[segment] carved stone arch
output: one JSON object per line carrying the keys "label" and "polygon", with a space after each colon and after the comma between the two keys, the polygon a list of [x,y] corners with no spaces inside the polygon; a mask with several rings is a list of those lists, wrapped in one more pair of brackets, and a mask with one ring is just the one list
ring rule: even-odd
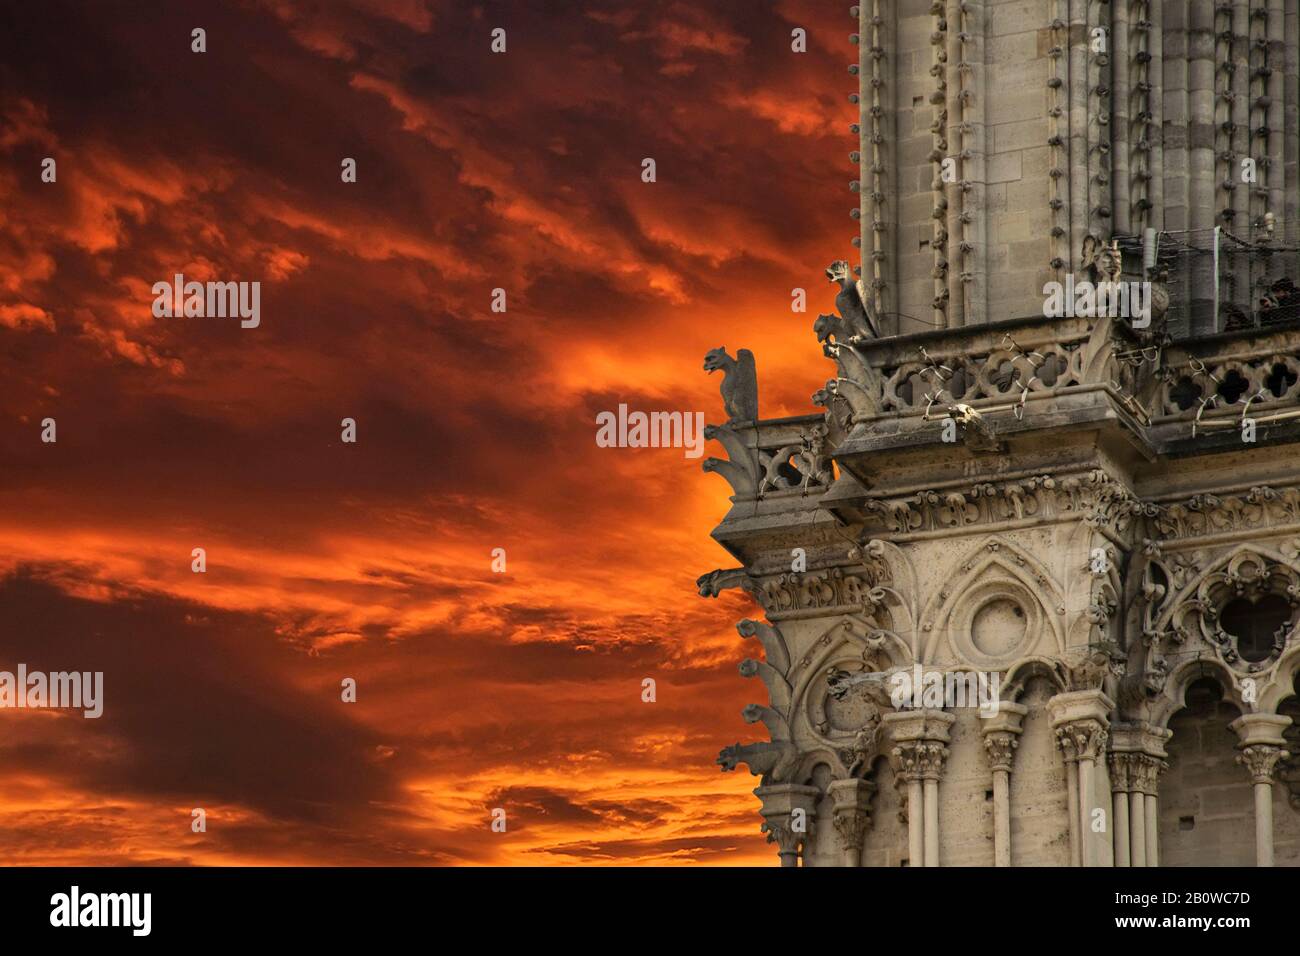
{"label": "carved stone arch", "polygon": [[1008,668],[1000,693],[1000,699],[1016,704],[1033,677],[1042,677],[1052,684],[1057,693],[1064,693],[1069,689],[1067,676],[1063,666],[1059,661],[1043,656],[1030,656],[1016,662]]}
{"label": "carved stone arch", "polygon": [[796,771],[792,778],[794,782],[806,785],[814,785],[814,775],[817,767],[823,765],[829,769],[831,780],[842,779],[848,776],[847,770],[837,754],[832,748],[824,747],[820,747],[801,755]]}
{"label": "carved stone arch", "polygon": [[1187,690],[1195,681],[1204,677],[1216,677],[1224,689],[1225,699],[1236,705],[1244,713],[1255,709],[1242,701],[1237,676],[1229,668],[1216,658],[1207,657],[1188,660],[1174,666],[1168,676],[1161,694],[1150,705],[1150,723],[1161,729],[1167,729],[1169,721],[1175,713],[1184,708]]}
{"label": "carved stone arch", "polygon": [[802,717],[820,745],[837,753],[852,744],[863,723],[873,716],[879,716],[879,707],[856,697],[843,705],[832,700],[825,682],[828,670],[838,667],[850,671],[882,672],[911,660],[907,647],[901,638],[891,632],[873,631],[851,616],[844,616],[828,627],[793,669],[791,719]]}
{"label": "carved stone arch", "polygon": [[[1285,566],[1300,574],[1300,566],[1285,557],[1278,551],[1265,545],[1252,543],[1243,543],[1214,557],[1209,563],[1192,574],[1182,576],[1185,583],[1172,594],[1166,596],[1165,605],[1155,623],[1157,630],[1162,633],[1169,624],[1171,618],[1181,604],[1194,594],[1204,580],[1211,575],[1217,573],[1243,553],[1249,553]],[[1161,564],[1168,572],[1167,561]]]}
{"label": "carved stone arch", "polygon": [[916,634],[917,606],[920,599],[920,590],[915,569],[907,553],[891,542],[881,539],[871,539],[863,548],[863,564],[888,572],[888,578],[879,581],[879,586],[887,592],[892,599],[888,604],[892,615],[899,614],[893,621],[894,630],[903,634]]}
{"label": "carved stone arch", "polygon": [[[947,639],[958,659],[974,667],[987,670],[1002,670],[1012,661],[1039,647],[1041,635],[1048,634],[1050,647],[1058,653],[1063,652],[1065,638],[1056,608],[1062,606],[1060,589],[1043,563],[1019,545],[1001,536],[994,535],[984,540],[969,553],[959,566],[960,575],[932,598],[922,616],[929,634],[923,633],[924,647],[919,659],[924,663],[934,663],[941,642]],[[1017,609],[1025,616],[1023,640],[1004,648],[980,643],[980,616],[986,613],[985,609],[998,602]]]}
{"label": "carved stone arch", "polygon": [[1278,707],[1287,697],[1300,694],[1300,641],[1289,645],[1277,662],[1270,676],[1270,682],[1265,690],[1258,695],[1258,711],[1266,713],[1278,713]]}
{"label": "carved stone arch", "polygon": [[800,659],[792,664],[789,674],[793,701],[796,709],[801,705],[810,682],[823,673],[831,657],[843,654],[841,649],[847,645],[853,648],[853,660],[861,665],[864,653],[873,651],[879,662],[879,671],[911,663],[910,649],[902,638],[894,632],[869,628],[861,621],[850,615],[843,615],[831,623],[813,643],[811,649]]}

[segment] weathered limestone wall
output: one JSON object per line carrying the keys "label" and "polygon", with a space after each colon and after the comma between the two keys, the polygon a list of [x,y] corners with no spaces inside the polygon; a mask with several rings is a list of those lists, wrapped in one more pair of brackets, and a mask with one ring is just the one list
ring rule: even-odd
{"label": "weathered limestone wall", "polygon": [[872,827],[866,836],[862,857],[862,866],[885,867],[899,867],[906,861],[908,865],[915,865],[908,858],[907,827],[898,817],[904,803],[895,784],[895,775],[887,758],[880,758],[875,763],[869,778],[876,786]]}
{"label": "weathered limestone wall", "polygon": [[952,741],[940,791],[940,864],[944,866],[992,866],[994,862],[993,837],[993,798],[989,767],[976,710],[960,710],[950,732]]}
{"label": "weathered limestone wall", "polygon": [[1013,866],[1070,866],[1070,852],[1065,771],[1051,729],[1045,704],[1055,691],[1048,682],[1035,677],[1028,684],[1020,702],[1028,707],[1010,781],[1011,831],[1011,858]]}
{"label": "weathered limestone wall", "polygon": [[[1203,704],[1177,712],[1168,724],[1174,735],[1166,745],[1169,767],[1160,780],[1160,863],[1167,866],[1222,865],[1254,866],[1255,836],[1252,787],[1249,777],[1236,761],[1237,736],[1227,725],[1241,713],[1234,705],[1222,702]],[[1286,801],[1283,793],[1275,793],[1275,816]]]}

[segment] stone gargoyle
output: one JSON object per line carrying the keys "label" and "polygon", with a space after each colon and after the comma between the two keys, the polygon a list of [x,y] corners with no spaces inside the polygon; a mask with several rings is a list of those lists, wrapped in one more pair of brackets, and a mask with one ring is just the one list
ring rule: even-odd
{"label": "stone gargoyle", "polygon": [[776,742],[761,742],[742,745],[738,742],[721,750],[716,761],[723,772],[734,771],[739,763],[746,764],[751,774],[760,777],[762,785],[789,782],[798,761],[798,753],[793,744],[788,741]]}
{"label": "stone gargoyle", "polygon": [[758,417],[758,394],[754,356],[749,350],[740,349],[734,358],[727,353],[725,346],[710,350],[705,356],[703,367],[706,372],[723,371],[724,376],[720,389],[729,424],[755,421]]}
{"label": "stone gargoyle", "polygon": [[876,321],[869,308],[861,284],[853,276],[846,260],[836,260],[826,270],[827,279],[838,285],[840,290],[836,296],[835,303],[849,333],[848,339],[856,335],[865,338],[879,338],[880,334]]}

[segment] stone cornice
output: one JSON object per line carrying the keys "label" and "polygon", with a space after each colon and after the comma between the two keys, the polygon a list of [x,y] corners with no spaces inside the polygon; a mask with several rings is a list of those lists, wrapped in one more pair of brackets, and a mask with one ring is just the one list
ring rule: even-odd
{"label": "stone cornice", "polygon": [[1094,527],[1109,526],[1122,533],[1136,515],[1147,513],[1148,507],[1105,471],[1096,470],[1063,476],[1039,475],[1008,481],[984,482],[924,491],[897,497],[866,497],[863,509],[878,516],[878,522],[891,536],[928,532],[948,533],[972,526],[991,527],[1025,521],[1038,525],[1051,520],[1080,520]]}

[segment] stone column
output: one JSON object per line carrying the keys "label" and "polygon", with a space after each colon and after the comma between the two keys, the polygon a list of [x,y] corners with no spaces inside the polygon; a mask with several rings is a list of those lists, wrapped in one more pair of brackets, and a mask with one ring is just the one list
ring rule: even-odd
{"label": "stone column", "polygon": [[1135,780],[1130,784],[1134,787],[1129,794],[1130,811],[1129,815],[1130,825],[1130,842],[1132,858],[1132,866],[1137,867],[1147,867],[1146,844],[1146,833],[1144,799],[1145,795],[1138,789]]}
{"label": "stone column", "polygon": [[1116,865],[1137,867],[1158,866],[1158,776],[1167,766],[1164,744],[1171,735],[1171,731],[1140,721],[1114,724],[1110,730],[1111,744],[1110,762],[1115,811],[1113,826]]}
{"label": "stone column", "polygon": [[758,787],[753,791],[762,803],[760,812],[764,819],[762,829],[767,835],[767,842],[777,844],[781,867],[796,867],[798,863],[800,849],[810,837],[816,805],[821,792],[815,787],[793,784],[773,784]]}
{"label": "stone column", "polygon": [[[1086,867],[1104,864],[1099,841],[1110,839],[1106,833],[1094,833],[1091,826],[1096,803],[1094,773],[1097,761],[1105,751],[1109,722],[1108,716],[1115,706],[1101,690],[1086,690],[1059,694],[1048,701],[1048,711],[1058,744],[1066,762],[1070,791],[1072,863]],[[1104,812],[1109,813],[1111,808],[1108,800]]]}
{"label": "stone column", "polygon": [[1129,806],[1131,785],[1130,778],[1131,754],[1113,752],[1109,755],[1113,806],[1113,815],[1112,822],[1116,867],[1131,867]]}
{"label": "stone column", "polygon": [[870,803],[876,786],[868,781],[856,779],[834,780],[827,789],[833,801],[833,822],[840,845],[843,865],[847,867],[860,867],[865,836],[871,825]]}
{"label": "stone column", "polygon": [[982,718],[984,743],[992,774],[994,801],[994,843],[995,867],[1011,867],[1009,779],[1022,728],[1022,720],[1028,708],[1024,705],[1001,701],[997,715]]}
{"label": "stone column", "polygon": [[1158,776],[1168,767],[1165,761],[1146,755],[1142,762],[1144,770],[1144,783],[1147,788],[1144,801],[1147,866],[1152,867],[1159,867],[1158,802]]}
{"label": "stone column", "polygon": [[889,731],[894,745],[890,753],[896,771],[908,784],[909,864],[913,866],[938,866],[940,841],[938,808],[939,796],[938,784],[946,757],[950,726],[956,717],[937,709],[919,709],[894,712],[883,716],[883,724]]}
{"label": "stone column", "polygon": [[1254,787],[1255,802],[1256,866],[1270,867],[1274,865],[1272,793],[1275,773],[1278,763],[1289,755],[1281,732],[1292,723],[1289,717],[1274,714],[1254,713],[1241,716],[1229,725],[1240,737],[1238,762],[1249,769]]}

